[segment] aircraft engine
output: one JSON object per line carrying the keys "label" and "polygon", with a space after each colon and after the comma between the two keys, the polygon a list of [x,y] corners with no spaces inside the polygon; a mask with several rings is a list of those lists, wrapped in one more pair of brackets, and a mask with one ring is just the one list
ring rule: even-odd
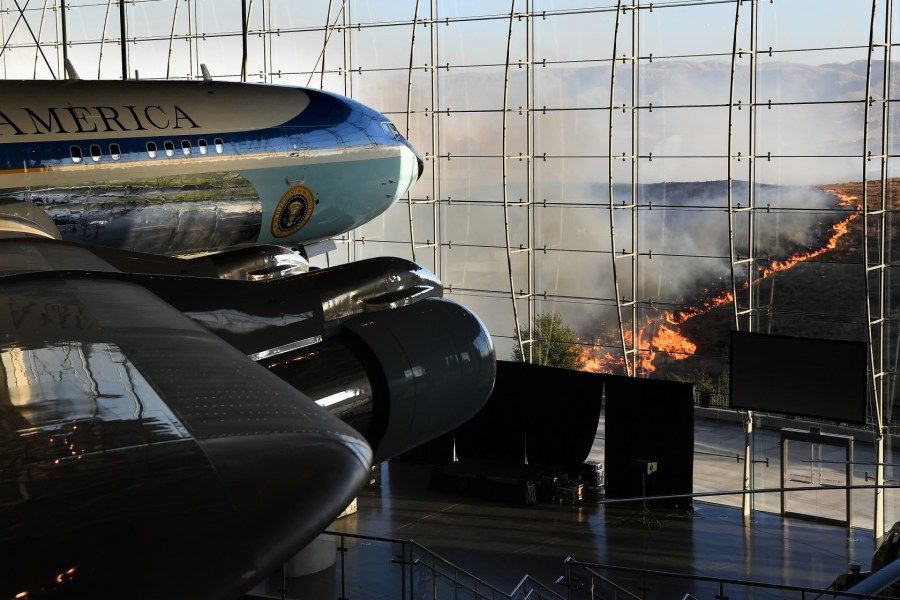
{"label": "aircraft engine", "polygon": [[492,389],[495,375],[495,356],[489,335],[477,317],[461,305],[439,298],[428,298],[405,307],[359,315],[343,323],[341,332],[322,342],[262,360],[262,364],[363,434],[375,451],[375,463],[411,449],[460,425],[477,413],[486,401]]}
{"label": "aircraft engine", "polygon": [[[403,258],[379,257],[293,275],[290,251],[273,245],[186,260],[167,258],[140,258],[140,273],[130,277],[283,379],[362,433],[375,451],[376,462],[412,449],[464,423],[480,411],[492,389],[495,376],[495,356],[490,337],[480,320],[463,306],[442,298],[442,282],[429,270]],[[125,259],[94,249],[108,260],[135,269],[138,259],[129,254]],[[265,272],[272,272],[274,277],[250,277]],[[162,278],[151,272],[176,274]]]}

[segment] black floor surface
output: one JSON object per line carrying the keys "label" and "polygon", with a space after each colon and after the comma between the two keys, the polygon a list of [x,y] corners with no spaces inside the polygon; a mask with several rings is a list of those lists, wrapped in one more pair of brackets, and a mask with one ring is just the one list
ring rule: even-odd
{"label": "black floor surface", "polygon": [[[380,487],[366,487],[358,498],[356,513],[338,520],[331,529],[337,532],[412,541],[504,592],[511,592],[526,573],[564,596],[566,589],[554,582],[565,573],[565,557],[608,565],[821,589],[826,588],[855,561],[868,569],[873,551],[872,531],[808,522],[756,510],[747,522],[739,509],[696,501],[692,512],[651,508],[646,518],[638,505],[605,505],[581,501],[577,503],[544,502],[529,506],[433,490],[429,486],[430,468],[393,461],[384,465]],[[341,562],[315,575],[285,578],[287,598],[400,598],[401,586],[427,586],[435,582],[407,581],[395,560],[403,550],[386,542],[344,539],[344,588],[341,592]],[[682,597],[685,592],[697,593],[696,588],[672,581],[655,586],[671,586],[662,597]],[[281,579],[276,577],[265,586],[269,595],[280,596]],[[762,590],[751,597],[784,597]]]}

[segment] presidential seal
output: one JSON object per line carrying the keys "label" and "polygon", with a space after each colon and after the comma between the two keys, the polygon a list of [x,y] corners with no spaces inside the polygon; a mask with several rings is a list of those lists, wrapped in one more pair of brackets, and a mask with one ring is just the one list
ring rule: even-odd
{"label": "presidential seal", "polygon": [[271,227],[272,235],[278,238],[287,237],[295,233],[305,226],[311,217],[315,202],[312,192],[304,186],[295,186],[288,190],[281,198],[274,212]]}

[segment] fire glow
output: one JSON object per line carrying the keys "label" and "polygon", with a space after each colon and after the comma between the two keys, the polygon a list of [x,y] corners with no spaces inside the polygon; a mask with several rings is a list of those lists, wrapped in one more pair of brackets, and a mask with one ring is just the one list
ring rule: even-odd
{"label": "fire glow", "polygon": [[[696,305],[674,311],[657,311],[655,315],[647,317],[643,326],[637,328],[637,343],[631,344],[632,331],[625,329],[625,346],[634,348],[637,353],[636,374],[649,374],[657,370],[655,362],[658,352],[672,360],[683,360],[695,354],[697,346],[677,330],[678,326],[693,318],[707,313],[715,308],[729,305],[735,300],[732,291],[723,291]],[[833,225],[831,234],[822,248],[800,252],[783,261],[771,261],[765,266],[760,266],[756,283],[774,274],[788,270],[801,263],[817,257],[836,248],[839,240],[849,232],[851,222],[859,217],[862,206],[859,197],[833,188],[821,188],[837,198],[839,206],[854,206],[857,210]],[[621,353],[607,350],[621,345],[621,340],[614,340],[610,336],[584,345],[581,354],[585,362],[584,371],[601,373],[622,373],[628,370]],[[746,281],[740,289],[746,289],[749,285]]]}

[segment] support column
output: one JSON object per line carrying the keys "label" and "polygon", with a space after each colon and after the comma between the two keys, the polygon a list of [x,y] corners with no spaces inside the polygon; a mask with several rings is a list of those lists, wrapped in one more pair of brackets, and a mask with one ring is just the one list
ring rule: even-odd
{"label": "support column", "polygon": [[751,516],[753,503],[753,497],[752,493],[748,493],[753,489],[753,483],[752,479],[753,473],[753,411],[747,411],[744,416],[744,431],[745,435],[744,454],[744,468],[742,488],[745,492],[742,496],[742,513],[744,518],[747,519]]}

